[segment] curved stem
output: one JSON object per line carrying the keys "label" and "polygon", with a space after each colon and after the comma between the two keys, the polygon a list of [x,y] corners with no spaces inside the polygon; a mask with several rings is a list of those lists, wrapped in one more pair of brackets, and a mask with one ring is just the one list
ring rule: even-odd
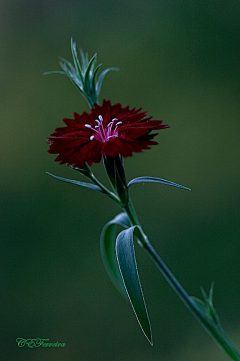
{"label": "curved stem", "polygon": [[226,353],[232,360],[236,361],[240,361],[240,352],[234,344],[221,327],[218,327],[212,323],[210,319],[205,315],[181,285],[166,265],[161,258],[154,249],[148,240],[141,227],[131,201],[129,203],[124,209],[129,218],[132,225],[138,225],[140,229],[141,233],[141,237],[140,241],[143,246],[145,250],[156,265],[165,278],[182,301],[185,305],[204,328],[212,337],[215,341]]}
{"label": "curved stem", "polygon": [[99,186],[102,190],[103,193],[105,194],[110,198],[115,201],[119,206],[120,204],[120,200],[117,195],[110,191],[99,181],[98,180],[94,175],[92,172],[91,175],[89,177],[95,185]]}
{"label": "curved stem", "polygon": [[69,167],[72,169],[76,170],[89,179],[96,185],[100,188],[101,188],[102,192],[105,194],[115,202],[119,205],[121,205],[121,202],[119,198],[116,194],[112,192],[107,188],[96,178],[94,174],[91,170],[91,169],[86,162],[81,170],[73,167]]}
{"label": "curved stem", "polygon": [[145,249],[165,278],[174,290],[185,305],[206,330],[213,338],[218,344],[228,355],[232,360],[239,361],[240,359],[240,352],[232,342],[232,340],[230,344],[230,338],[226,337],[225,332],[223,332],[219,329],[213,324],[209,320],[206,316],[199,308],[180,284],[153,248],[149,242],[145,247]]}

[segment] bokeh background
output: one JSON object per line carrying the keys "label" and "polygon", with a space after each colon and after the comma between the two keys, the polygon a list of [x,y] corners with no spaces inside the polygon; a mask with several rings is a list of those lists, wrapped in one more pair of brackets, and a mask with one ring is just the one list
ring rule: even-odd
{"label": "bokeh background", "polygon": [[[239,115],[239,27],[240,5],[237,0],[221,1],[189,0],[169,1],[165,0],[89,1],[11,0],[0,3],[1,111],[1,208],[1,331],[0,346],[1,360],[40,361],[191,361],[223,361],[228,359],[191,316],[147,256],[140,248],[136,250],[140,274],[153,330],[154,347],[150,346],[142,334],[131,309],[112,286],[103,266],[99,249],[99,237],[103,225],[119,212],[115,205],[100,194],[51,179],[45,172],[76,179],[81,178],[64,166],[59,166],[47,152],[46,138],[57,127],[62,125],[62,118],[71,117],[73,112],[88,110],[88,105],[66,77],[58,75],[42,76],[45,71],[59,69],[58,55],[71,60],[70,38],[91,55],[96,52],[103,67],[117,66],[122,70],[108,74],[102,88],[101,97],[133,107],[141,107],[156,119],[162,119],[172,127],[159,133],[158,140],[160,145],[126,160],[125,164],[128,179],[143,175],[159,176],[191,187],[191,192],[154,184],[137,185],[131,189],[131,194],[144,229],[162,257],[190,294],[201,297],[200,286],[208,290],[211,282],[215,281],[215,304],[224,327],[240,347],[240,312],[239,177],[240,134]],[[15,339],[19,337],[28,338],[49,338],[51,342],[66,342],[66,348],[18,348]],[[93,167],[99,178],[107,182],[100,164]]]}

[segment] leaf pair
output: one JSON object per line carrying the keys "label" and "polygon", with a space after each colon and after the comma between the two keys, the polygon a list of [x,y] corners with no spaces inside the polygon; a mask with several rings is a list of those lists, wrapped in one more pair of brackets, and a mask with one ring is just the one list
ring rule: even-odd
{"label": "leaf pair", "polygon": [[[129,187],[134,184],[148,182],[158,183],[172,186],[180,188],[187,190],[191,189],[176,183],[159,178],[143,176],[144,177],[141,177],[135,178],[130,181],[127,186]],[[108,193],[105,188],[106,187],[101,187],[97,185],[87,182],[83,182],[65,178],[54,175],[48,172],[45,172],[49,175],[58,180],[69,183],[77,185],[94,190],[98,191],[105,194],[113,194],[109,191]],[[84,175],[87,175],[82,172],[80,172]],[[90,175],[87,177],[91,179]]]}
{"label": "leaf pair", "polygon": [[[112,282],[123,296],[124,298],[128,298],[131,304],[136,317],[143,332],[152,346],[152,336],[150,323],[144,298],[139,277],[135,255],[133,240],[134,236],[138,237],[140,232],[139,227],[135,226],[131,227],[128,217],[125,213],[121,213],[112,220],[106,224],[102,231],[100,243],[101,247],[101,252],[104,264]],[[115,243],[116,231],[116,226],[121,225],[125,229],[119,233]]]}
{"label": "leaf pair", "polygon": [[213,302],[213,297],[214,285],[212,282],[209,292],[209,296],[208,296],[203,288],[201,289],[203,297],[203,300],[197,298],[193,296],[191,298],[192,300],[198,307],[207,317],[217,328],[220,328],[220,322],[219,317],[214,307]]}
{"label": "leaf pair", "polygon": [[[144,298],[139,277],[135,255],[133,240],[135,235],[140,240],[141,235],[139,226],[132,226],[126,213],[121,213],[104,226],[101,235],[100,243],[102,258],[106,269],[112,282],[123,296],[124,298],[129,300],[131,304],[136,317],[143,332],[151,345],[152,343],[152,336],[150,323]],[[99,183],[95,184],[68,179],[56,176],[49,173],[48,174],[59,180],[81,186],[104,193],[114,199],[114,194],[109,191]],[[150,177],[139,177],[132,180],[128,183],[127,188],[134,184],[147,182],[151,182],[163,184],[189,190],[189,188],[180,185],[160,178]],[[79,171],[93,181],[95,179],[89,169],[84,169]],[[120,226],[124,228],[124,230],[120,232],[116,238],[116,226]]]}

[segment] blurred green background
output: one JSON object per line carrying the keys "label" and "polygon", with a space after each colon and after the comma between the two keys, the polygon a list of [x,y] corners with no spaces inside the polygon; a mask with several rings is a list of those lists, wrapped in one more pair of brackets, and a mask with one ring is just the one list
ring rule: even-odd
{"label": "blurred green background", "polygon": [[[206,289],[215,281],[215,305],[221,317],[222,325],[240,347],[240,314],[239,177],[240,134],[239,115],[239,28],[240,5],[238,1],[168,0],[88,1],[13,0],[0,3],[1,75],[1,149],[0,153],[1,179],[1,329],[0,348],[1,360],[40,361],[193,361],[223,361],[227,358],[195,321],[178,299],[148,257],[140,248],[136,249],[140,274],[153,330],[154,347],[150,346],[142,334],[131,309],[112,286],[103,266],[99,249],[99,235],[104,224],[120,211],[104,196],[82,188],[59,182],[46,175],[45,171],[70,178],[81,179],[65,166],[59,166],[47,152],[46,138],[57,127],[62,125],[62,118],[71,117],[73,112],[88,110],[88,105],[68,79],[61,75],[41,76],[44,71],[59,69],[58,55],[71,60],[70,38],[91,55],[96,52],[103,67],[118,66],[122,71],[109,73],[104,83],[101,97],[133,107],[141,107],[156,119],[162,119],[172,127],[161,132],[157,139],[161,145],[126,160],[125,164],[128,179],[143,175],[159,176],[193,188],[191,192],[153,184],[137,185],[130,190],[142,225],[155,247],[168,265],[190,294],[200,297],[200,285]],[[66,342],[66,348],[18,348],[15,339],[19,337],[28,338],[49,338],[51,342]],[[97,175],[105,182],[101,164],[93,167]]]}

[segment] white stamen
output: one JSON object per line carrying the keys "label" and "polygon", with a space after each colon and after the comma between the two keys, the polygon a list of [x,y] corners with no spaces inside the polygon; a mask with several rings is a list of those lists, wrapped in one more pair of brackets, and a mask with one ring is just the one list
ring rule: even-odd
{"label": "white stamen", "polygon": [[122,121],[118,121],[118,119],[117,118],[113,118],[106,126],[104,123],[104,119],[102,115],[98,115],[97,119],[95,119],[96,125],[85,124],[84,126],[87,128],[91,129],[93,135],[89,136],[90,141],[97,140],[104,143],[108,141],[112,138],[117,138],[118,136],[118,125],[122,124]]}

